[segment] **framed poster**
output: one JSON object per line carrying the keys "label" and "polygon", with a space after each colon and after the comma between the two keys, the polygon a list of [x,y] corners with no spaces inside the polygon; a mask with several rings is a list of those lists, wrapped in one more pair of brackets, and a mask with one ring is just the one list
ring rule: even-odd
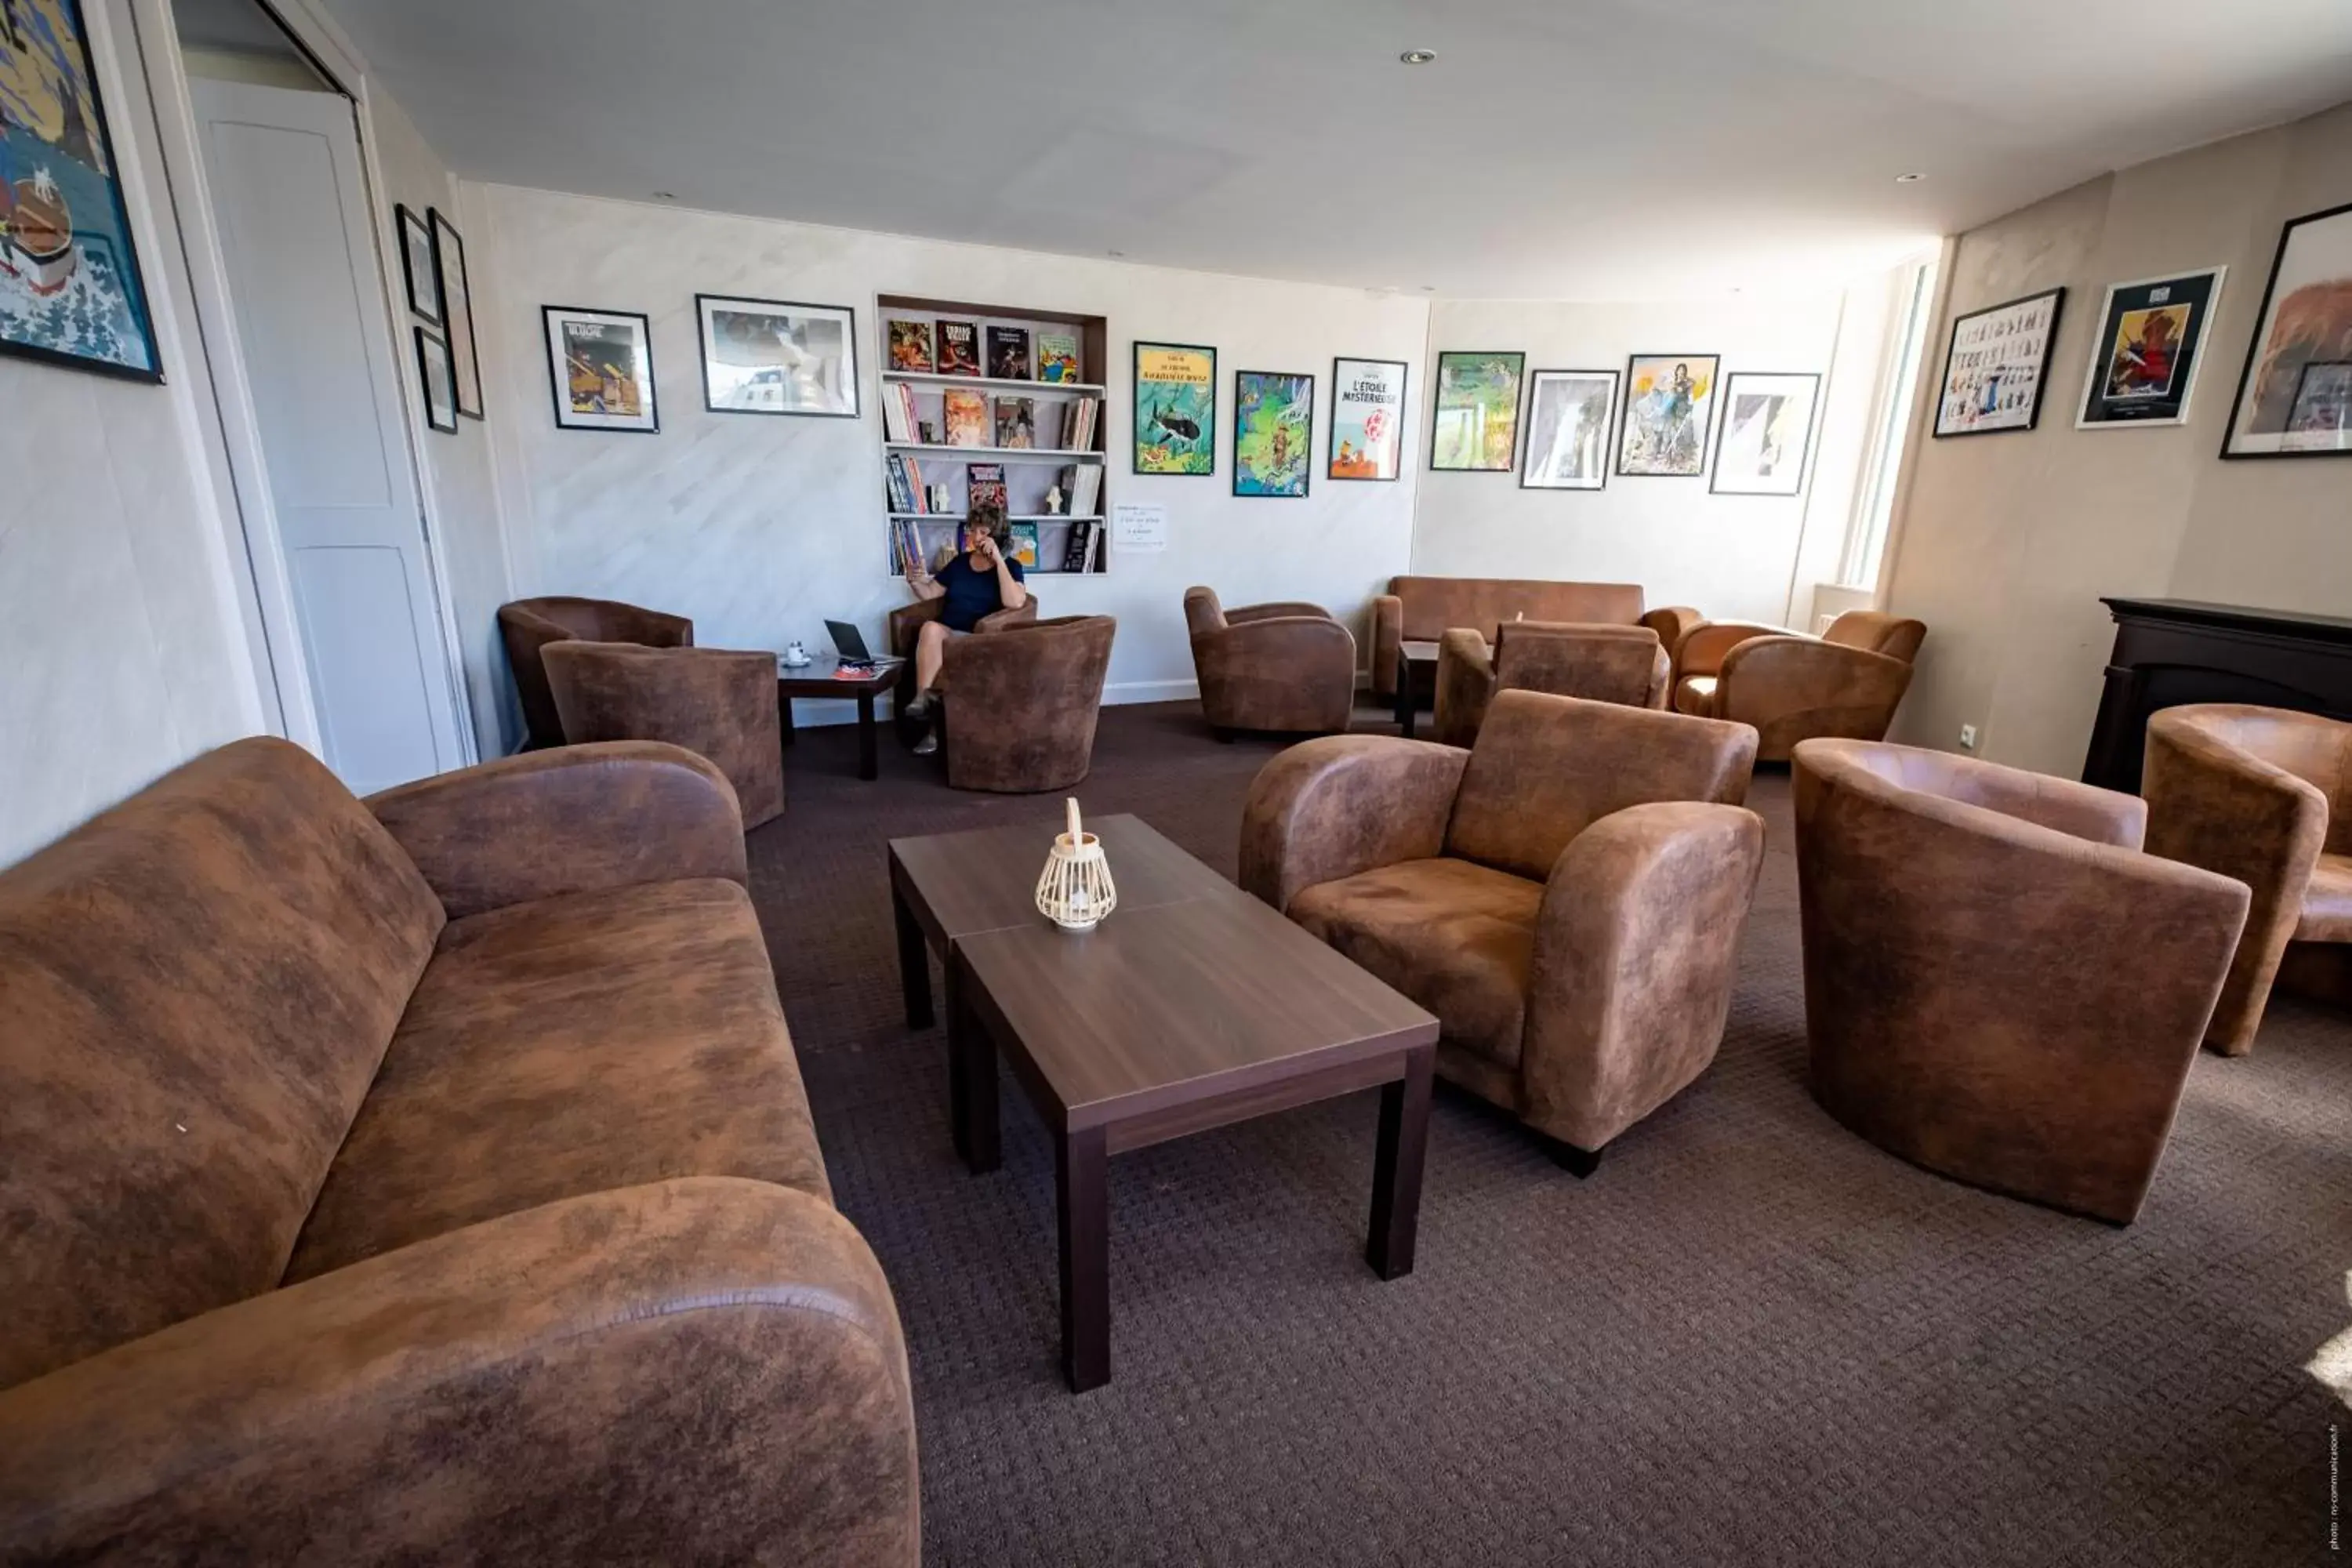
{"label": "framed poster", "polygon": [[2222,454],[2224,458],[2341,455],[2352,451],[2352,432],[2344,423],[2343,367],[2352,362],[2352,204],[2292,219],[2283,230],[2235,398]]}
{"label": "framed poster", "polygon": [[545,306],[542,316],[557,425],[562,428],[642,433],[657,433],[658,423],[647,317],[639,313]]}
{"label": "framed poster", "polygon": [[1393,481],[1400,477],[1408,366],[1402,362],[1339,358],[1333,360],[1333,401],[1327,473],[1331,479]]}
{"label": "framed poster", "polygon": [[2054,336],[2065,291],[2063,286],[1973,311],[1954,319],[1933,435],[1937,438],[2033,428],[2038,419],[2046,377],[2048,351]]}
{"label": "framed poster", "polygon": [[1528,437],[1520,481],[1522,488],[1596,491],[1605,486],[1609,464],[1608,448],[1616,416],[1620,375],[1615,370],[1538,370],[1532,373],[1528,410]]}
{"label": "framed poster", "polygon": [[2085,375],[2084,403],[2076,421],[2077,428],[2107,429],[2143,426],[2178,426],[2186,422],[2188,403],[2201,360],[2201,343],[2216,306],[2225,269],[2218,267],[2196,272],[2111,285],[2106,292]]}
{"label": "framed poster", "polygon": [[713,412],[856,418],[860,411],[854,310],[845,307],[696,294],[706,407]]}
{"label": "framed poster", "polygon": [[420,325],[413,328],[428,424],[432,429],[453,434],[457,430],[457,405],[450,343],[430,329]]}
{"label": "framed poster", "polygon": [[445,323],[440,275],[434,247],[434,237],[427,223],[404,204],[395,204],[395,215],[406,298],[411,312],[437,326]]}
{"label": "framed poster", "polygon": [[1315,377],[1310,374],[1238,371],[1235,383],[1233,494],[1240,496],[1296,499],[1309,494]]}
{"label": "framed poster", "polygon": [[79,0],[40,0],[0,9],[0,350],[29,358],[153,384],[163,379],[150,311]]}
{"label": "framed poster", "polygon": [[1133,344],[1134,410],[1133,471],[1140,475],[1207,476],[1214,471],[1216,351],[1213,347],[1138,342]]}
{"label": "framed poster", "polygon": [[1516,352],[1444,351],[1439,354],[1430,466],[1433,471],[1510,472],[1516,465],[1519,397],[1526,355]]}
{"label": "framed poster", "polygon": [[1626,397],[1616,465],[1620,476],[1698,478],[1706,472],[1706,450],[1718,379],[1719,357],[1709,354],[1633,355],[1628,363]]}
{"label": "framed poster", "polygon": [[1742,372],[1730,374],[1725,385],[1723,416],[1710,489],[1711,493],[1794,497],[1801,488],[1808,460],[1821,379],[1819,374]]}
{"label": "framed poster", "polygon": [[478,356],[470,297],[470,287],[462,238],[445,216],[436,208],[428,210],[449,352],[454,370],[455,405],[458,413],[478,420],[484,417]]}

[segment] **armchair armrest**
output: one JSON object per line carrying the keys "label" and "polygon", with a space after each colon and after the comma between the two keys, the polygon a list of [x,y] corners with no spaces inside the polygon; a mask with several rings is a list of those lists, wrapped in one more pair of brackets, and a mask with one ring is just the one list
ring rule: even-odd
{"label": "armchair armrest", "polygon": [[1723,1036],[1736,972],[1738,943],[1763,862],[1762,818],[1744,807],[1700,802],[1660,802],[1625,807],[1589,826],[1563,848],[1547,881],[1535,934],[1521,1067],[1528,1121],[1579,1149],[1595,1152],[1696,1078],[1713,1059]]}
{"label": "armchair armrest", "polygon": [[1397,665],[1403,636],[1403,610],[1401,597],[1392,594],[1375,595],[1371,601],[1371,662],[1369,673],[1371,690],[1377,695],[1393,698],[1396,692]]}
{"label": "armchair armrest", "polygon": [[595,640],[628,642],[651,647],[694,647],[694,624],[690,618],[640,606],[614,602],[607,604],[602,610],[601,637]]}
{"label": "armchair armrest", "polygon": [[936,599],[919,599],[888,610],[886,619],[886,635],[889,652],[903,658],[911,658],[919,629],[924,623],[937,619],[941,612],[942,601]]}
{"label": "armchair armrest", "polygon": [[1671,658],[1687,633],[1706,624],[1705,618],[1696,608],[1687,606],[1669,606],[1649,611],[1641,616],[1638,624],[1655,632],[1663,647]]}
{"label": "armchair armrest", "polygon": [[1229,625],[1236,625],[1279,617],[1303,617],[1328,620],[1331,618],[1322,606],[1307,602],[1272,602],[1225,610],[1223,615]]}
{"label": "armchair armrest", "polygon": [[1040,616],[1036,595],[1032,592],[1021,605],[989,613],[976,620],[974,627],[975,633],[989,633],[1036,623]]}
{"label": "armchair armrest", "polygon": [[1239,856],[1241,886],[1279,911],[1299,889],[1381,866],[1440,855],[1468,752],[1460,749],[1387,737],[1334,736],[1308,741],[1278,753],[1254,779],[1245,805]]}
{"label": "armchair armrest", "polygon": [[1790,634],[1752,637],[1736,644],[1723,655],[1716,716],[1753,725],[1762,738],[1760,756],[1782,758],[1796,741],[1818,737],[1840,737],[1875,741],[1883,739],[1914,672],[1910,663],[1881,654]]}
{"label": "armchair armrest", "polygon": [[418,867],[453,920],[508,905],[561,894],[679,879],[719,878],[748,885],[743,828],[734,790],[716,765],[690,751],[657,742],[616,742],[524,753],[390,789],[367,798],[365,803]]}
{"label": "armchair armrest", "polygon": [[1797,635],[1784,628],[1754,623],[1703,621],[1684,632],[1672,648],[1674,678],[1678,681],[1688,675],[1719,675],[1726,656],[1739,644],[1761,637],[1792,637]]}
{"label": "armchair armrest", "polygon": [[1440,743],[1467,748],[1475,741],[1497,684],[1494,654],[1480,633],[1473,628],[1451,628],[1441,634],[1435,681],[1433,734]]}
{"label": "armchair armrest", "polygon": [[0,1551],[9,1563],[92,1561],[124,1553],[143,1561],[373,1563],[421,1562],[751,1561],[912,1564],[919,1552],[915,1438],[903,1342],[886,1280],[857,1233],[821,1200],[761,1182],[692,1177],[572,1199],[478,1225],[203,1315],[0,1394]]}

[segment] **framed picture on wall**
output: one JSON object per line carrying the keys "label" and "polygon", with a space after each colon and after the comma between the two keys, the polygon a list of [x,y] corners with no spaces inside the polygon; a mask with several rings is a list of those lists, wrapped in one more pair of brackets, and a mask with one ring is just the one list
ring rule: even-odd
{"label": "framed picture on wall", "polygon": [[457,429],[457,409],[450,347],[446,339],[421,324],[413,329],[428,426],[435,430],[454,434]]}
{"label": "framed picture on wall", "polygon": [[2033,428],[2038,421],[2048,366],[2048,353],[2055,333],[2065,290],[2062,286],[1954,318],[1933,435],[1937,438]]}
{"label": "framed picture on wall", "polygon": [[484,417],[479,366],[467,269],[462,238],[442,213],[436,207],[428,212],[449,350],[454,370],[455,400],[457,412],[478,420]]}
{"label": "framed picture on wall", "polygon": [[1522,488],[1594,491],[1605,487],[1609,466],[1609,446],[1616,417],[1621,374],[1611,370],[1538,370],[1532,373],[1528,408],[1528,438],[1520,481]]}
{"label": "framed picture on wall", "polygon": [[396,226],[399,237],[404,286],[408,305],[413,313],[436,325],[444,324],[441,282],[434,248],[433,234],[426,222],[403,203],[395,205]]}
{"label": "framed picture on wall", "polygon": [[1140,475],[1205,476],[1213,474],[1216,412],[1216,350],[1213,347],[1140,342],[1133,343],[1133,471]]}
{"label": "framed picture on wall", "polygon": [[1408,366],[1405,363],[1339,357],[1333,361],[1333,399],[1327,473],[1328,479],[1345,480],[1396,480],[1401,472]]}
{"label": "framed picture on wall", "polygon": [[1713,494],[1795,496],[1801,488],[1808,460],[1821,378],[1817,374],[1733,373],[1726,382],[1722,422],[1710,489]]}
{"label": "framed picture on wall", "polygon": [[1706,473],[1707,445],[1717,388],[1719,356],[1709,354],[1652,354],[1632,356],[1627,368],[1624,414],[1620,436],[1616,468],[1621,476],[1697,478]]}
{"label": "framed picture on wall", "polygon": [[860,409],[854,310],[845,307],[697,294],[706,407],[712,412],[856,418]]}
{"label": "framed picture on wall", "polygon": [[89,54],[85,21],[79,0],[52,0],[44,5],[8,5],[0,30],[0,211],[7,214],[0,244],[0,349],[20,356],[152,384],[163,380],[149,305],[120,184],[119,168]]}
{"label": "framed picture on wall", "polygon": [[2284,227],[2237,391],[2222,453],[2223,458],[2342,455],[2352,452],[2352,427],[2346,416],[2345,366],[2352,363],[2352,204],[2294,219]]}
{"label": "framed picture on wall", "polygon": [[1445,351],[1438,358],[1430,468],[1434,471],[1508,472],[1516,466],[1519,403],[1526,355],[1517,352]]}
{"label": "framed picture on wall", "polygon": [[2217,303],[2225,269],[2218,267],[2200,271],[2111,285],[2106,291],[2085,374],[2084,402],[2075,425],[2087,430],[2185,424],[2189,400],[2201,360],[2201,344]]}
{"label": "framed picture on wall", "polygon": [[557,425],[562,428],[654,434],[659,429],[647,317],[640,313],[549,306],[541,308]]}
{"label": "framed picture on wall", "polygon": [[1296,499],[1307,496],[1310,479],[1315,378],[1311,374],[1241,371],[1236,373],[1233,493],[1237,496]]}

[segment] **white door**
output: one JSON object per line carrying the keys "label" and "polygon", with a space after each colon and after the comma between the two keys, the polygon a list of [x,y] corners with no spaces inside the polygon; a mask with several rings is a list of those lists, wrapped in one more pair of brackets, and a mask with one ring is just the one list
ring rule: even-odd
{"label": "white door", "polygon": [[393,356],[410,337],[410,322],[387,323],[352,103],[339,95],[195,79],[189,85],[281,550],[326,763],[361,795],[457,766],[463,761],[449,668]]}

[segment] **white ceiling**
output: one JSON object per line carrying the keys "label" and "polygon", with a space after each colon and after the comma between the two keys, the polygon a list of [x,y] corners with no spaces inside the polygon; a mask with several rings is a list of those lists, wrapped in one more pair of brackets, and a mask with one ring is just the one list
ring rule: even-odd
{"label": "white ceiling", "polygon": [[[1818,287],[2100,173],[2352,98],[2352,0],[325,0],[431,142],[467,177],[643,200],[659,190],[688,205],[915,235],[1459,297],[1634,300]],[[1436,63],[1408,68],[1399,52],[1434,48]]]}

